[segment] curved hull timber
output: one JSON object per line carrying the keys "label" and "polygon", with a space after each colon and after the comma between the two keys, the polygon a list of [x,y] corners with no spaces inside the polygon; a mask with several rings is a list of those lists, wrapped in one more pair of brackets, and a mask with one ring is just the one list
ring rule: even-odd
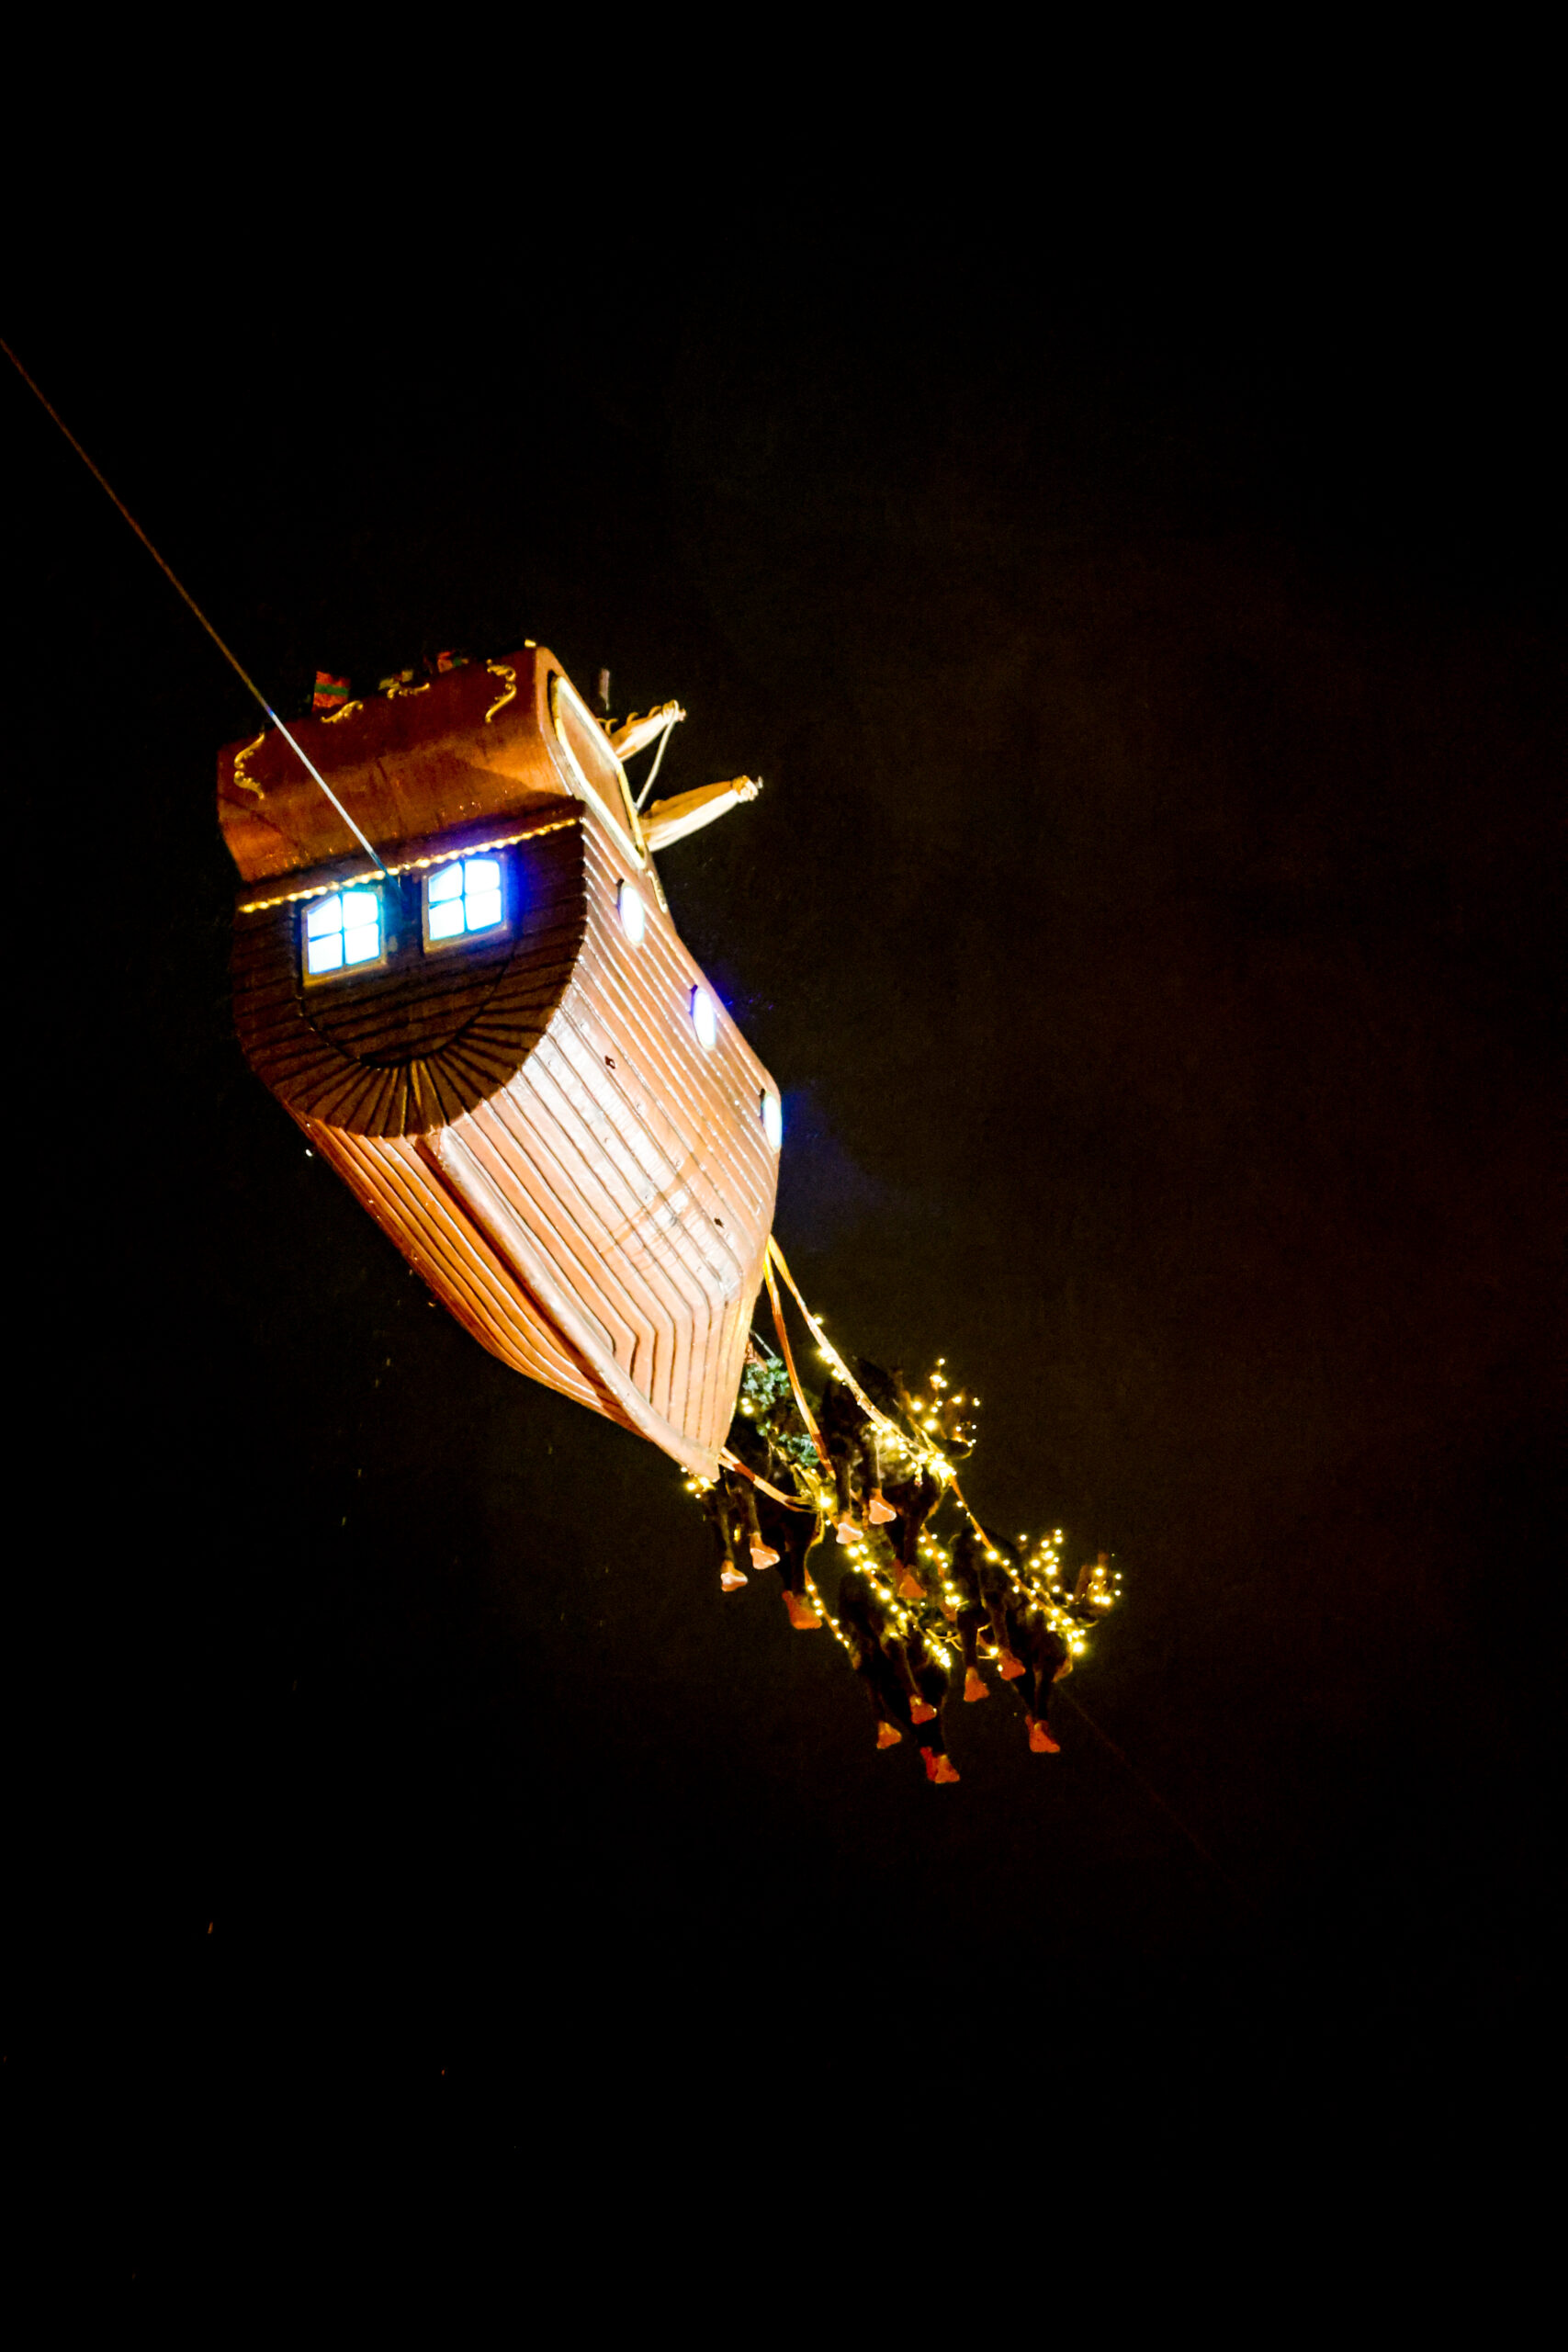
{"label": "curved hull timber", "polygon": [[[482,1345],[513,1368],[650,1440],[697,1476],[711,1477],[732,1416],[773,1220],[778,1159],[759,1116],[761,1094],[777,1090],[678,936],[641,842],[570,790],[539,809],[537,746],[526,746],[532,813],[551,819],[553,871],[560,871],[564,818],[580,835],[575,933],[538,1004],[537,1025],[442,1114],[390,1119],[334,1111],[344,1083],[320,1076],[297,1041],[309,1019],[263,927],[297,924],[298,909],[243,892],[235,956],[236,1019],[251,1062],[440,1301]],[[642,890],[647,927],[633,947],[618,919],[617,888],[626,882]],[[690,1014],[695,988],[705,988],[717,1011],[717,1039],[705,1048]]]}

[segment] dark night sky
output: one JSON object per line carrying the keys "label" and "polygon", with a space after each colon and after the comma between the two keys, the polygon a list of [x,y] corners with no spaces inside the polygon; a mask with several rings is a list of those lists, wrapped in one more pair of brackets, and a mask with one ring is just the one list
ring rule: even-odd
{"label": "dark night sky", "polygon": [[[1561,686],[1542,348],[1473,254],[1433,288],[1309,270],[1260,294],[1251,278],[1019,292],[1010,257],[883,221],[852,241],[760,216],[728,231],[649,228],[590,298],[569,270],[563,318],[464,256],[433,299],[268,318],[196,288],[135,300],[113,251],[68,305],[38,291],[5,331],[255,674],[298,708],[316,663],[367,680],[439,646],[548,642],[584,688],[609,664],[617,710],[682,698],[668,787],[761,771],[763,798],[662,861],[676,921],[786,1093],[780,1238],[841,1340],[913,1367],[939,1353],[986,1401],[971,1494],[987,1516],[1117,1552],[1128,1595],[1072,1689],[1216,1861],[1213,1869],[1071,1713],[1060,1759],[1032,1758],[1009,1708],[953,1709],[960,1789],[931,1791],[908,1753],[875,1754],[864,1700],[829,1640],[795,1636],[765,1585],[721,1602],[700,1522],[662,1456],[502,1369],[446,1319],[241,1061],[225,998],[231,874],[213,819],[213,752],[249,726],[243,695],[19,385],[0,387],[27,629],[12,645],[39,747],[15,789],[92,903],[59,1008],[28,1141],[62,1276],[39,1370],[72,1535],[56,1539],[78,1901],[97,1922],[82,1981],[105,2077],[131,2105],[153,2080],[213,2116],[344,2079],[507,2123],[559,2038],[629,2071],[847,2082],[862,2034],[922,2053],[935,2016],[953,2081],[996,2084],[998,2018],[1042,2049],[1059,2098],[1191,2067],[1289,2088],[1490,2080],[1541,1994],[1557,1258],[1552,1127]],[[41,2010],[16,2033],[47,2073]]]}

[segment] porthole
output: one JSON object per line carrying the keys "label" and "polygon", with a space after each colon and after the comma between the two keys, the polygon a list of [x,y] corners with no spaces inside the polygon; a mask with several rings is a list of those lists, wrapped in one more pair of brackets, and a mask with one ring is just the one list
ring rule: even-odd
{"label": "porthole", "polygon": [[705,1050],[711,1050],[717,1040],[717,1018],[716,1005],[710,994],[700,986],[693,989],[691,996],[691,1015],[698,1040]]}
{"label": "porthole", "polygon": [[646,932],[646,904],[639,891],[629,881],[622,880],[617,888],[617,910],[622,930],[632,946],[641,945]]}

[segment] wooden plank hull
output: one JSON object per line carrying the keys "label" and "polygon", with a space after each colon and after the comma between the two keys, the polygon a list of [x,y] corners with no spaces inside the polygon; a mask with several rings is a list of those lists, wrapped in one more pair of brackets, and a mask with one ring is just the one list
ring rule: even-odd
{"label": "wooden plank hull", "polygon": [[[502,1361],[648,1438],[700,1476],[712,1476],[734,1408],[773,1216],[778,1160],[762,1125],[761,1101],[774,1085],[682,944],[636,842],[569,799],[570,817],[516,845],[525,910],[509,955],[473,957],[461,983],[427,967],[307,1000],[298,977],[299,908],[283,896],[241,905],[234,963],[236,1023],[251,1062],[450,1313]],[[634,945],[620,920],[616,892],[624,883],[642,893],[647,928]],[[692,1017],[693,990],[702,988],[717,1009],[717,1039],[705,1048]]]}

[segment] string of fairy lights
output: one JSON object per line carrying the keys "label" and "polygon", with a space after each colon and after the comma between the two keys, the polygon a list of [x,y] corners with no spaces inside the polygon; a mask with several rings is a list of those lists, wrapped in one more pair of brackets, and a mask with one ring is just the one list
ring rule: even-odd
{"label": "string of fairy lights", "polygon": [[[980,1398],[954,1388],[940,1356],[920,1390],[912,1393],[894,1379],[903,1426],[874,1400],[799,1290],[775,1241],[770,1240],[766,1282],[780,1352],[754,1335],[741,1385],[739,1416],[757,1428],[768,1449],[770,1477],[725,1449],[724,1468],[817,1522],[807,1554],[834,1528],[842,1570],[856,1573],[875,1599],[886,1638],[950,1674],[963,1653],[957,1621],[975,1598],[962,1584],[953,1554],[966,1525],[1015,1611],[1046,1623],[1073,1663],[1086,1654],[1093,1627],[1122,1598],[1122,1576],[1104,1554],[1082,1569],[1069,1589],[1063,1574],[1063,1529],[1002,1544],[976,1517],[961,1489],[953,1456],[967,1457],[976,1444]],[[918,1535],[910,1566],[898,1557],[862,1497],[859,1511],[842,1511],[832,1463],[798,1372],[784,1319],[775,1271],[802,1315],[825,1371],[852,1393],[872,1432],[884,1479],[934,1479],[938,1491]],[[811,1606],[853,1661],[858,1647],[807,1565],[801,1577]],[[980,1634],[971,1655],[1016,1673],[989,1629]],[[950,1498],[962,1520],[959,1530],[944,1535],[932,1524]],[[685,1491],[700,1497],[715,1483],[688,1476]],[[732,1569],[727,1589],[748,1580]],[[777,1476],[794,1482],[794,1496],[773,1481]]]}

